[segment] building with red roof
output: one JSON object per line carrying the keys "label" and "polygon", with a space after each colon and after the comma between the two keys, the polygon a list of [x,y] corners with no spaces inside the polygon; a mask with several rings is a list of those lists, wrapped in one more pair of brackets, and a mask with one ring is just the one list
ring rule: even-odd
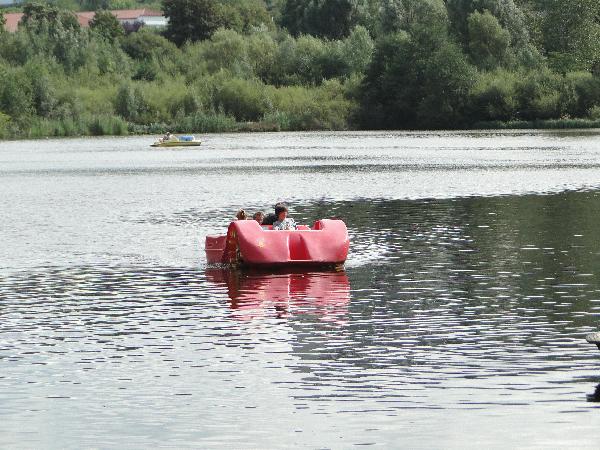
{"label": "building with red roof", "polygon": [[[150,27],[163,27],[167,25],[168,21],[161,11],[144,8],[143,9],[115,10],[110,11],[122,25],[129,25],[138,24]],[[6,13],[4,16],[6,20],[5,29],[10,32],[16,32],[24,13]],[[96,13],[92,11],[86,11],[84,12],[78,12],[74,13],[76,16],[80,25],[85,28],[90,26],[88,25],[93,19]]]}
{"label": "building with red roof", "polygon": [[18,25],[23,15],[23,13],[5,13],[4,16],[6,21],[4,26],[6,31],[13,32],[17,31]]}

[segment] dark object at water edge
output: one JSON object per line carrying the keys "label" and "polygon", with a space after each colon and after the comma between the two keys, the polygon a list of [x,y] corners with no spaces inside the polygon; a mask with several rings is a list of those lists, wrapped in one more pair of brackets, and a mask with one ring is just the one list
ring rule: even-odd
{"label": "dark object at water edge", "polygon": [[596,344],[599,349],[600,349],[600,332],[594,332],[596,333],[591,333],[586,336],[586,339],[588,343],[591,343]]}

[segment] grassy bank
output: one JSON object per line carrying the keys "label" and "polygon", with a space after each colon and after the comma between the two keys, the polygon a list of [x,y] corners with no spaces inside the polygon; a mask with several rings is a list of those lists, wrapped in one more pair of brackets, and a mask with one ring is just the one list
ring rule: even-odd
{"label": "grassy bank", "polygon": [[[26,127],[14,132],[7,128],[0,135],[0,139],[31,139],[57,137],[101,136],[148,135],[164,134],[167,130],[177,134],[196,133],[257,132],[304,131],[325,130],[317,125],[313,128],[304,126],[297,129],[291,128],[288,120],[280,121],[276,120],[251,122],[238,122],[233,117],[219,114],[199,114],[194,116],[183,118],[182,122],[174,123],[159,122],[147,124],[140,124],[127,122],[118,116],[105,115],[88,117],[75,120],[70,118],[62,119],[35,119]],[[348,128],[326,128],[330,130],[343,130]]]}
{"label": "grassy bank", "polygon": [[[32,139],[58,137],[102,136],[149,135],[162,135],[168,130],[178,134],[197,134],[239,132],[269,132],[292,131],[311,131],[305,128],[297,130],[282,127],[280,123],[275,121],[269,122],[264,121],[256,122],[237,122],[232,117],[216,114],[188,118],[180,123],[153,123],[146,125],[128,123],[118,116],[100,116],[76,121],[69,119],[52,120],[44,119],[33,122],[26,133],[12,134],[5,134],[2,139]],[[600,129],[600,120],[580,119],[557,119],[553,120],[519,121],[497,121],[479,122],[465,129],[480,130],[513,130],[526,129],[533,130]],[[342,131],[333,129],[328,129],[332,131]]]}

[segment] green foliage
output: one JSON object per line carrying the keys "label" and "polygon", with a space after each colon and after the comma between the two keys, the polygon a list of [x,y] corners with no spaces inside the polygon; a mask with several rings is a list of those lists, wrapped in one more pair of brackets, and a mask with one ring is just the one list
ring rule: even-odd
{"label": "green foliage", "polygon": [[138,121],[147,110],[147,106],[141,89],[139,86],[134,86],[130,83],[124,83],[118,90],[114,105],[115,107],[115,112],[126,119],[134,122]]}
{"label": "green foliage", "polygon": [[486,10],[495,17],[499,22],[501,26],[509,32],[511,41],[515,46],[525,46],[529,44],[529,33],[523,11],[517,6],[513,0],[448,0],[447,5],[448,13],[453,29],[462,42],[468,43],[468,18],[474,12],[482,13]]}
{"label": "green foliage", "polygon": [[547,70],[543,70],[529,73],[519,81],[516,87],[517,98],[519,103],[519,118],[524,120],[547,119],[561,116],[560,87],[561,77]]}
{"label": "green foliage", "polygon": [[324,41],[311,36],[301,36],[297,40],[288,35],[282,36],[264,32],[257,32],[245,36],[235,31],[222,29],[216,32],[210,40],[189,45],[184,48],[185,61],[196,61],[189,69],[190,76],[200,76],[203,71],[214,73],[224,70],[238,78],[258,78],[263,82],[278,85],[306,84],[315,85],[332,78],[346,78],[354,74],[364,72],[370,61],[374,44],[368,32],[364,27],[358,26],[353,30],[348,38],[340,41]]}
{"label": "green foliage", "polygon": [[78,30],[80,27],[78,20],[72,12],[61,10],[56,7],[46,3],[26,3],[23,8],[23,16],[21,20],[22,25],[32,31],[38,33],[51,32],[60,32],[61,29],[72,30]]}
{"label": "green foliage", "polygon": [[430,56],[419,62],[418,76],[422,77],[423,81],[420,87],[422,99],[417,103],[417,124],[421,127],[433,127],[448,128],[463,126],[466,122],[465,111],[469,92],[475,80],[475,69],[470,65],[458,46],[448,41]]}
{"label": "green foliage", "polygon": [[11,133],[10,129],[11,121],[11,117],[7,114],[0,112],[0,139],[5,139],[9,137],[10,137]]}
{"label": "green foliage", "polygon": [[600,105],[600,78],[585,72],[567,74],[565,78],[565,84],[567,95],[563,95],[562,102],[570,108],[568,112],[571,116],[578,117],[584,117]]}
{"label": "green foliage", "polygon": [[596,121],[600,121],[600,105],[595,105],[588,111],[588,115],[590,119]]}
{"label": "green foliage", "polygon": [[510,42],[510,36],[509,32],[503,29],[496,18],[487,10],[482,13],[475,11],[468,16],[468,32],[469,38],[468,42],[469,52],[474,63],[479,67],[485,69],[489,69],[497,67],[505,61]]}
{"label": "green foliage", "polygon": [[203,45],[202,57],[206,59],[207,66],[210,72],[215,72],[221,69],[226,69],[234,75],[239,76],[250,75],[252,71],[252,62],[248,53],[248,42],[244,36],[233,30],[221,29],[214,34],[209,45]]}
{"label": "green foliage", "polygon": [[387,35],[401,31],[412,33],[416,32],[420,28],[438,28],[440,24],[444,25],[447,20],[447,13],[446,8],[443,2],[439,0],[382,0],[379,15],[379,34]]}
{"label": "green foliage", "polygon": [[97,33],[100,36],[112,42],[113,42],[124,36],[124,29],[114,15],[108,11],[104,10],[96,11],[96,13],[90,24],[90,29]]}
{"label": "green foliage", "polygon": [[0,71],[0,111],[1,111],[17,121],[25,119],[32,114],[34,110],[32,89],[30,81],[23,69],[18,69],[6,68]]}
{"label": "green foliage", "polygon": [[25,70],[30,81],[32,102],[35,114],[41,117],[51,117],[58,103],[56,90],[48,72],[44,67],[36,64],[29,63],[25,66]]}
{"label": "green foliage", "polygon": [[476,71],[468,62],[459,47],[450,40],[441,21],[437,27],[415,29],[412,36],[405,32],[395,33],[380,41],[376,48],[372,63],[367,73],[362,89],[362,111],[359,122],[364,126],[379,128],[400,128],[455,127],[464,124],[468,95],[471,87],[475,81]]}
{"label": "green foliage", "polygon": [[189,41],[193,42],[210,38],[215,31],[223,24],[223,18],[221,5],[215,0],[163,0],[163,9],[165,16],[169,19],[169,24],[165,32],[165,36],[174,43],[179,46]]}
{"label": "green foliage", "polygon": [[98,136],[103,135],[123,135],[127,134],[127,124],[122,118],[108,115],[98,115],[93,118],[88,125],[89,134]]}
{"label": "green foliage", "polygon": [[[22,30],[0,43],[0,55],[24,65],[29,60],[34,58],[39,62],[52,59],[60,64],[67,73],[74,73],[92,60],[96,59],[92,48],[99,48],[98,43],[90,39],[89,32],[81,29],[74,15],[57,9],[51,6],[36,4],[27,4],[24,8],[24,15],[22,21]],[[120,51],[113,51],[118,56]]]}
{"label": "green foliage", "polygon": [[222,20],[222,26],[243,33],[247,33],[258,30],[265,29],[273,29],[273,23],[271,17],[263,0],[223,0],[219,7]]}
{"label": "green foliage", "polygon": [[122,48],[130,57],[139,60],[155,58],[162,59],[169,58],[178,51],[176,46],[163,37],[150,31],[143,30],[130,34],[122,41]]}
{"label": "green foliage", "polygon": [[362,26],[357,26],[351,33],[345,41],[343,41],[341,50],[342,56],[342,60],[346,62],[347,66],[347,72],[350,74],[361,74],[365,72],[371,60],[374,49],[374,42],[366,28]]}
{"label": "green foliage", "polygon": [[123,119],[118,117],[107,115],[95,115],[76,118],[56,119],[44,119],[34,118],[23,133],[24,136],[29,138],[52,137],[62,137],[86,135],[92,135],[96,136],[105,135],[124,135],[128,133],[127,125]]}
{"label": "green foliage", "polygon": [[356,8],[352,1],[348,0],[315,0],[311,1],[301,0],[287,0],[283,9],[280,20],[281,26],[285,28],[293,35],[310,34],[315,36],[333,39],[339,39],[348,35],[350,31],[357,23],[357,13]]}
{"label": "green foliage", "polygon": [[257,121],[265,114],[269,107],[269,102],[265,94],[264,84],[258,82],[239,79],[232,79],[225,82],[218,89],[215,93],[215,104],[226,113],[234,117],[240,121]]}
{"label": "green foliage", "polygon": [[478,118],[478,121],[485,121],[500,120],[507,121],[516,119],[519,108],[516,90],[519,75],[502,69],[498,71],[482,74],[478,79],[471,92],[471,116]]}
{"label": "green foliage", "polygon": [[97,11],[108,10],[110,7],[110,0],[78,0],[81,5],[82,9],[90,11]]}
{"label": "green foliage", "polygon": [[222,132],[231,131],[235,130],[237,126],[236,122],[232,117],[219,112],[197,112],[197,113],[184,117],[179,124],[171,128],[176,132],[195,132],[199,133]]}
{"label": "green foliage", "polygon": [[579,70],[590,70],[596,65],[600,63],[600,3],[596,0],[549,0],[544,3],[543,40],[543,45],[548,54],[551,67],[562,73]]}
{"label": "green foliage", "polygon": [[275,120],[282,130],[316,130],[329,129],[338,130],[347,128],[351,116],[354,112],[353,104],[347,97],[344,86],[338,81],[332,80],[325,83],[316,89],[310,89],[298,86],[293,86],[276,89],[271,89],[271,95],[273,107],[271,111],[267,113],[263,119],[265,121]]}
{"label": "green foliage", "polygon": [[[538,51],[531,45],[530,32],[527,26],[526,16],[513,0],[447,0],[447,7],[452,29],[464,48],[468,50],[470,37],[469,20],[472,13],[491,14],[498,21],[498,25],[508,33],[509,43],[509,48],[507,52],[514,59],[513,64],[529,67],[540,66],[540,59]],[[500,35],[505,33],[500,31],[494,23],[487,18],[489,30],[485,32],[485,29],[480,31],[496,37],[502,45],[505,38]]]}

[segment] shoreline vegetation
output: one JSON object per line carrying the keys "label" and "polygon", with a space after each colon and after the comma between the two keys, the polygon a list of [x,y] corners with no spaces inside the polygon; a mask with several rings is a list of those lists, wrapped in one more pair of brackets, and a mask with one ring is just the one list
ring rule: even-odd
{"label": "shoreline vegetation", "polygon": [[[600,1],[586,0],[167,0],[143,3],[131,0],[62,0],[56,3],[28,3],[18,9],[25,13],[16,33],[4,30],[4,18],[0,8],[0,139],[139,134],[241,132],[255,131],[493,129],[600,129]],[[160,31],[144,27],[128,34],[108,9],[150,7],[162,9],[170,24]],[[72,11],[89,9],[97,11],[88,28],[80,26]]]}
{"label": "shoreline vegetation", "polygon": [[[150,136],[164,134],[164,130],[169,130],[176,134],[195,134],[265,132],[300,131],[374,131],[370,130],[348,128],[340,129],[318,129],[284,130],[276,123],[254,122],[237,122],[227,117],[208,117],[196,127],[187,126],[188,122],[180,124],[169,125],[160,123],[147,125],[129,124],[118,117],[112,116],[101,116],[92,118],[90,122],[81,121],[77,124],[71,122],[53,121],[46,121],[40,122],[30,128],[29,133],[10,137],[12,140],[94,136]],[[508,121],[478,122],[467,128],[434,129],[441,131],[516,130],[600,130],[600,120],[582,119],[553,119],[549,120],[523,121]],[[416,129],[386,130],[384,131],[433,131],[426,128],[414,128]]]}

